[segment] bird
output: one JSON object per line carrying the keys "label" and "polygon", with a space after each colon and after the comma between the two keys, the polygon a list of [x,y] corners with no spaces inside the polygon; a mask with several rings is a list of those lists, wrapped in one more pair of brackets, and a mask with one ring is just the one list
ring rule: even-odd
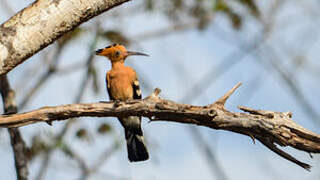
{"label": "bird", "polygon": [[[106,75],[106,85],[110,101],[124,101],[134,99],[141,99],[142,97],[139,83],[137,75],[134,69],[128,66],[125,66],[124,63],[127,57],[133,55],[150,56],[144,53],[129,51],[123,45],[119,44],[114,44],[104,48],[96,50],[95,54],[99,56],[103,56],[108,58],[111,63],[111,70],[108,71]],[[149,159],[149,154],[146,145],[141,127],[141,117],[135,116],[124,117],[118,118],[121,124],[124,128],[127,147],[128,158],[130,162],[134,162],[143,161]]]}

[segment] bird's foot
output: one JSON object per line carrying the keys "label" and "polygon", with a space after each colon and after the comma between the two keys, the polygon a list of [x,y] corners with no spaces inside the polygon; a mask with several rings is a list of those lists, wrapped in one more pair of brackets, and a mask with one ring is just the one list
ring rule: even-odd
{"label": "bird's foot", "polygon": [[120,106],[121,105],[121,101],[119,100],[114,100],[113,103],[114,101],[114,106],[115,108]]}
{"label": "bird's foot", "polygon": [[110,103],[110,101],[99,101],[99,103]]}
{"label": "bird's foot", "polygon": [[255,139],[253,135],[249,133],[249,135],[251,138],[253,142],[254,145],[255,143]]}

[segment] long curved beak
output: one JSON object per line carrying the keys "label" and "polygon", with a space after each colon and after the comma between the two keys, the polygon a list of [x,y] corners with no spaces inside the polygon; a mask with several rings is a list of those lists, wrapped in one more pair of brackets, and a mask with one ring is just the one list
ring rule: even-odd
{"label": "long curved beak", "polygon": [[134,55],[145,56],[150,56],[147,54],[139,52],[127,51],[126,57]]}

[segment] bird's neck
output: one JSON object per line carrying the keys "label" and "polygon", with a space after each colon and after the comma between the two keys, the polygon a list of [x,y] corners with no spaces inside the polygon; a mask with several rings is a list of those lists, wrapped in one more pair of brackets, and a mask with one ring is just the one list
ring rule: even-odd
{"label": "bird's neck", "polygon": [[124,61],[115,61],[117,62],[112,62],[112,69],[116,69],[114,70],[119,69],[120,69],[124,67]]}

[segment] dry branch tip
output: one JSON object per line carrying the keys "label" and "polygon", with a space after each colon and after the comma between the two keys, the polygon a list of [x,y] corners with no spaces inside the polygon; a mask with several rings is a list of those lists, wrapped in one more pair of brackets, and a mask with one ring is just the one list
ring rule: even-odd
{"label": "dry branch tip", "polygon": [[258,110],[243,106],[238,106],[239,109],[245,112],[247,112],[254,115],[259,115],[264,116],[271,119],[274,118],[274,114],[270,112],[263,110]]}
{"label": "dry branch tip", "polygon": [[160,88],[155,88],[154,92],[152,93],[156,96],[158,96],[160,94],[161,90]]}
{"label": "dry branch tip", "polygon": [[253,142],[253,144],[256,144],[254,136],[251,134],[248,135],[251,137],[251,138]]}
{"label": "dry branch tip", "polygon": [[311,165],[305,163],[298,160],[289,154],[285,152],[280,149],[273,143],[268,139],[266,139],[258,138],[259,141],[268,148],[275,153],[284,158],[292,162],[301,167],[310,172],[311,170]]}
{"label": "dry branch tip", "polygon": [[217,106],[217,105],[222,107],[223,108],[227,100],[235,91],[236,90],[243,84],[241,82],[236,85],[230,90],[220,98],[214,103],[210,106]]}
{"label": "dry branch tip", "polygon": [[153,98],[160,98],[158,97],[161,91],[161,89],[159,88],[155,88],[153,92],[154,93],[152,93],[147,97],[146,98],[146,99]]}

